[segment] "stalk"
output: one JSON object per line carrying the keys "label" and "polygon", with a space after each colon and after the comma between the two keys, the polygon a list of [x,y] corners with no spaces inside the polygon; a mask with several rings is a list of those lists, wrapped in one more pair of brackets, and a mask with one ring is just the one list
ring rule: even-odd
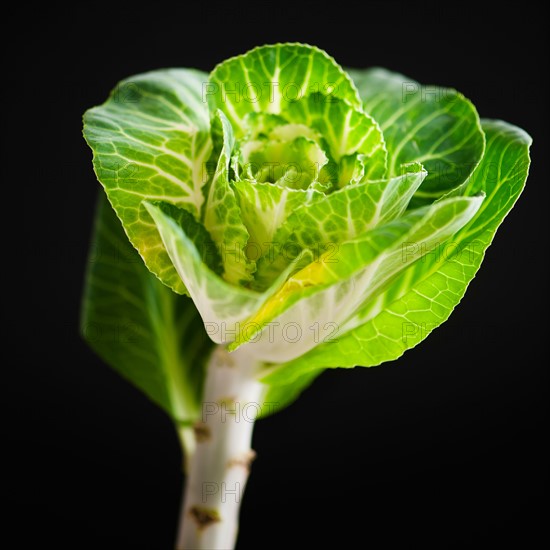
{"label": "stalk", "polygon": [[251,442],[254,422],[260,410],[260,404],[265,386],[256,381],[254,375],[257,364],[242,348],[230,354],[223,347],[217,346],[208,363],[203,404],[201,417],[194,429],[196,444],[193,454],[187,465],[188,469],[177,541],[176,550],[230,550],[234,548],[238,532],[238,520],[241,500],[249,474],[250,465],[255,455],[251,448]]}

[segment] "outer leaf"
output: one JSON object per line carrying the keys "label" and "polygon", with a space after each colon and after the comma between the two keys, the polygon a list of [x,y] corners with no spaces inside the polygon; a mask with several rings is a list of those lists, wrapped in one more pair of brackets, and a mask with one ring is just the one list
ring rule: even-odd
{"label": "outer leaf", "polygon": [[138,254],[129,242],[115,213],[102,193],[99,201],[83,298],[81,327],[84,338],[97,353],[120,374],[133,383],[162,408],[178,423],[189,423],[199,416],[204,374],[204,363],[212,343],[205,332],[198,312],[189,298],[177,295],[164,285],[146,268]]}
{"label": "outer leaf", "polygon": [[212,72],[204,93],[212,114],[219,108],[224,112],[233,125],[237,138],[241,138],[246,130],[245,118],[248,113],[254,112],[278,114],[290,103],[311,93],[320,92],[329,98],[339,98],[344,99],[354,106],[360,107],[361,103],[356,88],[344,70],[329,56],[318,48],[302,44],[289,43],[263,46],[227,60],[218,65]]}
{"label": "outer leaf", "polygon": [[[342,100],[329,100],[321,94],[315,93],[300,100],[288,104],[282,113],[291,121],[315,129],[326,141],[330,149],[331,156],[338,166],[344,157],[358,153],[362,154],[365,165],[365,179],[380,179],[386,175],[386,160],[387,154],[381,130],[374,119],[362,111],[360,107],[356,109],[352,108],[350,104]],[[343,186],[349,184],[349,179],[342,179],[342,173],[346,174],[347,170],[339,170],[340,174],[339,185]]]}
{"label": "outer leaf", "polygon": [[245,284],[253,279],[252,274],[255,270],[255,263],[249,260],[245,254],[245,250],[249,237],[249,233],[243,223],[239,206],[233,190],[229,182],[229,166],[234,143],[233,131],[229,122],[222,112],[218,110],[218,116],[222,127],[223,143],[215,174],[209,188],[208,198],[204,215],[205,226],[212,236],[218,246],[224,267],[224,277],[227,281],[237,285]]}
{"label": "outer leaf", "polygon": [[303,265],[311,261],[311,253],[305,252],[288,266],[271,288],[262,293],[229,284],[206,266],[197,248],[181,226],[159,206],[146,202],[145,206],[156,224],[162,237],[164,245],[176,269],[186,286],[204,322],[209,336],[217,343],[232,342],[237,332],[238,324],[258,310],[281,286],[291,273]]}
{"label": "outer leaf", "polygon": [[402,163],[419,162],[428,170],[428,176],[415,197],[415,205],[429,203],[466,180],[482,158],[484,149],[484,137],[476,110],[470,102],[455,90],[432,86],[424,86],[405,76],[378,68],[361,71],[356,69],[349,71],[358,88],[366,110],[378,123],[382,129],[388,152],[388,168],[390,176],[399,175]]}
{"label": "outer leaf", "polygon": [[[254,316],[243,323],[235,341],[229,347],[230,351],[248,341],[250,348],[249,353],[266,362],[283,362],[296,358],[325,340],[333,338],[338,330],[360,307],[364,302],[375,296],[391,283],[394,277],[423,255],[430,252],[435,245],[446,240],[472,218],[482,202],[482,197],[458,197],[442,201],[429,207],[418,209],[400,219],[374,229],[356,240],[341,244],[336,254],[325,255],[291,277],[277,293],[272,296]],[[409,254],[403,256],[403,246],[409,242],[419,243],[418,247]],[[325,332],[315,330],[316,322]],[[293,335],[289,337],[287,333],[291,325]]]}
{"label": "outer leaf", "polygon": [[94,168],[98,179],[105,189],[108,197],[122,222],[129,239],[138,250],[149,269],[176,292],[184,294],[185,290],[166,253],[157,230],[141,203],[144,199],[169,201],[198,216],[203,200],[202,187],[206,182],[204,166],[210,155],[212,147],[209,130],[209,118],[206,106],[201,100],[202,83],[207,79],[205,74],[195,70],[179,69],[168,69],[141,74],[122,81],[103,105],[89,110],[84,117],[84,135],[94,154]]}
{"label": "outer leaf", "polygon": [[487,121],[482,122],[487,138],[487,149],[483,160],[469,180],[467,194],[486,193],[486,199],[476,215],[452,240],[451,246],[418,262],[391,285],[379,300],[366,305],[349,326],[350,332],[341,335],[335,343],[321,345],[300,357],[272,371],[263,381],[274,384],[288,384],[311,370],[328,367],[376,366],[383,362],[394,360],[421,341],[435,328],[445,321],[462,298],[468,285],[475,275],[498,227],[510,210],[521,193],[528,173],[530,137],[521,129],[501,121]]}

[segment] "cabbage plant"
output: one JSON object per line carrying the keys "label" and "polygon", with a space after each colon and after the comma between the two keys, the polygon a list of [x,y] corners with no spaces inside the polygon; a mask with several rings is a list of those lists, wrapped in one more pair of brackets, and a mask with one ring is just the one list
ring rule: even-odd
{"label": "cabbage plant", "polygon": [[396,359],[445,321],[463,296],[499,226],[521,193],[528,171],[530,138],[523,130],[498,120],[480,120],[472,103],[455,90],[425,85],[385,69],[345,70],[322,50],[301,43],[263,46],[218,64],[210,74],[183,68],[157,70],[128,78],[116,86],[105,103],[85,112],[84,135],[93,152],[94,171],[103,188],[98,206],[82,307],[82,331],[90,346],[110,365],[139,388],[172,418],[182,445],[186,478],[177,548],[232,548],[237,537],[239,505],[254,454],[250,447],[254,421],[287,406],[326,368],[370,367]]}

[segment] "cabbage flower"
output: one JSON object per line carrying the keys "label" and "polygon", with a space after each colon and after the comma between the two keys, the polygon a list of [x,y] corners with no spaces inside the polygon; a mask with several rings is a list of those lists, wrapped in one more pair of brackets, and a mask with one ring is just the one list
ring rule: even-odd
{"label": "cabbage flower", "polygon": [[209,75],[194,69],[159,69],[123,80],[105,103],[85,113],[84,135],[93,152],[94,170],[103,188],[94,231],[94,261],[90,261],[83,305],[83,332],[90,345],[119,372],[139,387],[173,419],[185,451],[187,478],[178,548],[229,548],[236,542],[240,499],[224,498],[223,491],[244,489],[252,456],[250,442],[254,420],[286,406],[326,368],[378,365],[396,359],[449,317],[478,269],[497,228],[521,192],[528,172],[530,138],[524,131],[501,121],[481,120],[471,102],[454,90],[424,85],[384,69],[345,70],[323,51],[304,44],[278,44],[260,47],[220,63]]}

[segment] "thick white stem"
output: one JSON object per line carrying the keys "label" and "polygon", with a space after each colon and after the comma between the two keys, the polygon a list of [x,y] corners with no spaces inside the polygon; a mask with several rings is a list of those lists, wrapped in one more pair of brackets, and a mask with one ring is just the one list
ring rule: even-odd
{"label": "thick white stem", "polygon": [[234,548],[238,531],[238,519],[241,501],[249,473],[250,464],[254,456],[251,446],[252,433],[255,419],[260,410],[260,402],[265,387],[254,379],[255,363],[242,348],[230,354],[223,347],[218,347],[212,355],[208,365],[201,419],[195,429],[196,447],[189,465],[176,550],[230,550]]}

